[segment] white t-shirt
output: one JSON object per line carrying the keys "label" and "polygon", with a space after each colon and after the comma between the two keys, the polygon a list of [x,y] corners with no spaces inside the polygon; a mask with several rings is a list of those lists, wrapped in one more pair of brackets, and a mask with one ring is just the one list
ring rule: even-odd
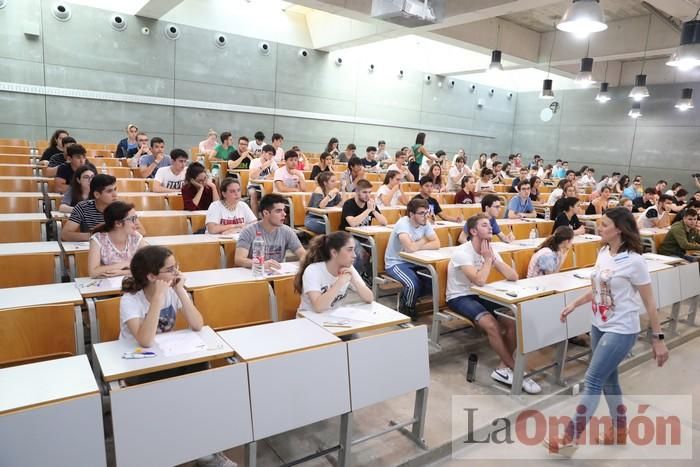
{"label": "white t-shirt", "polygon": [[640,332],[639,314],[644,311],[643,303],[636,287],[651,283],[651,279],[646,262],[642,256],[633,252],[622,252],[612,257],[608,247],[604,247],[599,253],[591,278],[593,296],[592,305],[593,315],[592,324],[602,331],[623,334],[635,334]]}
{"label": "white t-shirt", "polygon": [[239,225],[248,224],[257,221],[257,218],[248,205],[244,201],[239,201],[233,211],[229,210],[220,200],[212,202],[207,211],[205,224],[212,223],[226,225]]}
{"label": "white t-shirt", "polygon": [[554,205],[556,201],[560,199],[563,195],[564,194],[563,189],[559,188],[555,188],[550,194],[547,203],[549,205]]}
{"label": "white t-shirt", "polygon": [[[120,316],[121,330],[119,340],[130,340],[136,342],[136,338],[131,333],[126,323],[130,320],[136,318],[145,319],[150,305],[149,301],[146,298],[143,290],[135,293],[126,293],[121,297],[120,306]],[[182,304],[174,289],[170,287],[166,294],[163,306],[160,311],[160,315],[156,332],[159,333],[171,331],[175,325],[177,312],[182,308]]]}
{"label": "white t-shirt", "polygon": [[284,163],[284,159],[285,151],[280,146],[278,149],[277,147],[274,157],[275,162],[280,163]]}
{"label": "white t-shirt", "polygon": [[[274,174],[279,168],[277,164],[273,158],[270,165],[267,168],[263,169],[257,177],[259,179],[266,179],[270,174]],[[251,161],[249,168],[251,172],[255,169],[256,170],[263,166],[263,158],[256,158]]]}
{"label": "white t-shirt", "polygon": [[400,204],[399,199],[401,195],[400,189],[397,189],[394,193],[388,205],[384,203],[381,197],[389,193],[391,190],[387,185],[383,185],[376,191],[376,206],[380,208],[388,206],[392,207]]}
{"label": "white t-shirt", "polygon": [[[459,297],[477,294],[471,290],[472,283],[467,277],[461,269],[462,266],[474,266],[478,271],[484,266],[484,258],[474,250],[473,243],[469,241],[456,248],[448,265],[446,291],[446,298],[448,301]],[[493,264],[498,261],[503,262],[498,252],[492,251],[495,260]]]}
{"label": "white t-shirt", "polygon": [[[459,170],[456,166],[452,166],[448,172],[448,182],[447,187],[448,191],[459,191],[461,188],[461,179],[464,177],[460,177],[460,182],[454,182],[453,179],[458,176],[462,175],[462,171]],[[464,176],[468,176],[465,173]]]}
{"label": "white t-shirt", "polygon": [[186,170],[183,170],[177,175],[172,172],[171,167],[163,167],[158,169],[155,175],[154,179],[160,182],[161,186],[165,188],[171,189],[175,189],[180,190],[184,182]]}
{"label": "white t-shirt", "polygon": [[249,142],[248,148],[249,152],[257,157],[259,157],[259,156],[262,151],[263,146],[266,144],[264,141],[260,144],[259,144],[254,140]]}
{"label": "white t-shirt", "polygon": [[274,181],[282,181],[285,186],[295,188],[300,188],[300,183],[299,176],[295,174],[290,174],[286,166],[283,166],[274,171]]}
{"label": "white t-shirt", "polygon": [[[323,294],[336,282],[337,276],[332,275],[328,270],[325,262],[318,262],[308,266],[302,275],[303,291],[298,311],[315,311],[307,292],[315,291]],[[339,306],[351,303],[357,303],[361,300],[357,294],[354,285],[348,283],[339,290],[336,296],[332,301],[329,309],[334,309]],[[352,274],[355,280],[361,280],[359,273],[351,265]]]}
{"label": "white t-shirt", "polygon": [[659,211],[657,205],[653,205],[648,208],[638,217],[637,222],[639,228],[653,228],[654,226],[653,221],[659,221],[665,217],[668,213],[664,212],[659,215]]}

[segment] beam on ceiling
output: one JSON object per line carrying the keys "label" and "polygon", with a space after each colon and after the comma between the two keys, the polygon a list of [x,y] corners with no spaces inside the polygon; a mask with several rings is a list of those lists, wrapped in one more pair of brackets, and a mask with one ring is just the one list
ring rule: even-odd
{"label": "beam on ceiling", "polygon": [[154,19],[159,19],[174,8],[183,2],[185,0],[148,0],[135,15]]}

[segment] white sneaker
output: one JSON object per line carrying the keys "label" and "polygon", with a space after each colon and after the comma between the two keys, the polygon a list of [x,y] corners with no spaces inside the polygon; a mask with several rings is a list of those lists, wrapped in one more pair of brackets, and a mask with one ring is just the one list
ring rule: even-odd
{"label": "white sneaker", "polygon": [[497,381],[507,385],[512,385],[513,381],[513,373],[511,369],[507,367],[503,368],[498,368],[493,371],[490,377],[496,381]]}
{"label": "white sneaker", "polygon": [[197,462],[198,467],[237,467],[237,463],[232,461],[226,456],[220,452],[198,459]]}
{"label": "white sneaker", "polygon": [[525,377],[522,384],[522,389],[526,392],[530,394],[539,394],[542,390],[539,384],[535,382],[535,381],[528,377]]}

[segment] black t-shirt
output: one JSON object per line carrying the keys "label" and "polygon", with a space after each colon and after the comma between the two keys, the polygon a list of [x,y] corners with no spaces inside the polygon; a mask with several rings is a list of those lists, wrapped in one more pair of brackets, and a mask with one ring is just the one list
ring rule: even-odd
{"label": "black t-shirt", "polygon": [[431,197],[425,198],[419,194],[415,196],[414,195],[413,199],[422,199],[428,202],[429,206],[429,211],[434,215],[439,215],[442,211],[438,201],[435,198]]}
{"label": "black t-shirt", "polygon": [[59,153],[63,154],[62,153],[62,151],[58,149],[58,148],[54,146],[55,147],[49,147],[43,152],[40,160],[44,161],[45,160],[50,160],[53,155]]}
{"label": "black t-shirt", "polygon": [[569,220],[565,213],[560,213],[557,217],[553,226],[552,234],[557,227],[562,226],[570,226],[574,230],[578,229],[582,225],[575,213]]}
{"label": "black t-shirt", "polygon": [[59,166],[57,170],[56,177],[63,178],[68,185],[71,182],[75,171],[73,169],[70,163],[66,162]]}
{"label": "black t-shirt", "polygon": [[641,212],[652,206],[654,203],[650,200],[644,201],[642,196],[638,198],[636,198],[632,201],[635,212]]}
{"label": "black t-shirt", "polygon": [[[238,169],[249,169],[250,163],[250,157],[246,155],[246,159],[239,164],[237,168]],[[237,150],[235,150],[229,154],[229,160],[234,161],[235,161],[241,158],[241,156]]]}
{"label": "black t-shirt", "polygon": [[[342,209],[341,217],[340,230],[345,230],[349,225],[345,219],[349,216],[354,217],[359,215],[366,210],[366,204],[364,208],[357,205],[355,198],[351,198],[344,203]],[[381,213],[380,211],[375,205],[375,210],[367,216],[363,222],[358,226],[363,226],[370,225],[372,220],[374,217],[374,212]]]}
{"label": "black t-shirt", "polygon": [[314,165],[311,172],[311,180],[315,180],[318,175],[322,172],[329,172],[331,168],[327,166],[325,169],[321,169],[319,165]]}
{"label": "black t-shirt", "polygon": [[58,152],[60,153],[56,153],[50,157],[48,167],[57,167],[67,162],[63,152]]}
{"label": "black t-shirt", "polygon": [[364,168],[370,168],[374,167],[379,163],[375,160],[369,160],[365,158],[361,159],[361,161]]}

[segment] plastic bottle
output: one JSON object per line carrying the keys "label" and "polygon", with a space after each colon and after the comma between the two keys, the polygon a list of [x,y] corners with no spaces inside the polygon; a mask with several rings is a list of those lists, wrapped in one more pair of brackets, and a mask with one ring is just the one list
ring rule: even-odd
{"label": "plastic bottle", "polygon": [[546,207],[544,213],[544,218],[545,220],[549,220],[551,219],[550,208],[548,207]]}
{"label": "plastic bottle", "polygon": [[212,178],[216,179],[217,177],[218,179],[219,171],[219,166],[220,165],[216,164],[212,166],[211,171]]}
{"label": "plastic bottle", "polygon": [[475,382],[476,369],[478,361],[478,355],[474,353],[471,353],[468,358],[467,364],[466,379],[469,382]]}
{"label": "plastic bottle", "polygon": [[538,234],[536,228],[534,227],[530,230],[529,237],[530,239],[534,239],[538,238]]}
{"label": "plastic bottle", "polygon": [[204,165],[204,157],[201,155],[200,155],[197,160],[197,162],[203,165]]}
{"label": "plastic bottle", "polygon": [[106,162],[104,162],[102,163],[101,172],[103,174],[107,174],[107,166]]}
{"label": "plastic bottle", "polygon": [[260,231],[256,232],[256,237],[252,245],[252,270],[254,278],[260,278],[264,277],[265,248],[265,242]]}

